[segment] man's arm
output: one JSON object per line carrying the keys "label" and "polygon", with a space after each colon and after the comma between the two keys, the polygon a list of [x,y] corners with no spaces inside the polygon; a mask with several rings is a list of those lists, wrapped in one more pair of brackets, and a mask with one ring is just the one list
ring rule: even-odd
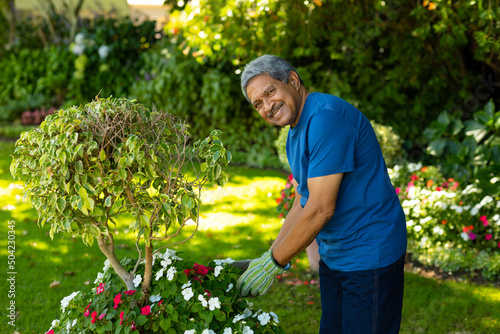
{"label": "man's arm", "polygon": [[[280,265],[283,266],[295,256],[305,249],[314,239],[324,226],[334,215],[337,197],[343,173],[312,178],[308,179],[309,198],[304,208],[300,208],[300,201],[297,208],[292,214],[289,220],[288,216],[276,240],[271,247],[274,260]],[[297,206],[295,201],[292,210]]]}
{"label": "man's arm", "polygon": [[299,213],[302,209],[300,202],[301,196],[298,192],[298,184],[295,179],[292,181],[295,191],[295,196],[294,201],[292,207],[287,215],[278,235],[270,248],[271,250],[275,248],[278,243],[285,237],[289,230],[292,224],[291,222],[295,220],[295,218]]}

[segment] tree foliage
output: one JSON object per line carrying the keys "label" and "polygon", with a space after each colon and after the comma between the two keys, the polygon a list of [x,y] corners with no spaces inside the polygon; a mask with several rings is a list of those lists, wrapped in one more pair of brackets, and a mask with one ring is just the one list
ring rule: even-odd
{"label": "tree foliage", "polygon": [[[113,233],[116,219],[121,215],[131,214],[135,220],[129,226],[136,232],[139,255],[138,263],[146,257],[146,274],[142,292],[147,293],[151,276],[153,245],[178,235],[187,222],[193,220],[198,227],[201,188],[208,182],[223,185],[228,179],[223,169],[231,159],[231,154],[224,147],[218,136],[220,132],[215,130],[204,140],[191,144],[187,124],[176,117],[163,111],[150,110],[133,100],[111,99],[98,99],[83,106],[63,109],[48,117],[39,127],[22,134],[16,144],[11,170],[13,177],[24,181],[25,196],[39,212],[39,225],[49,224],[51,238],[56,233],[65,232],[81,238],[89,246],[96,238],[101,249],[128,287],[132,288],[133,273],[126,272],[115,256]],[[145,253],[140,252],[138,244],[142,238],[145,242]]]}

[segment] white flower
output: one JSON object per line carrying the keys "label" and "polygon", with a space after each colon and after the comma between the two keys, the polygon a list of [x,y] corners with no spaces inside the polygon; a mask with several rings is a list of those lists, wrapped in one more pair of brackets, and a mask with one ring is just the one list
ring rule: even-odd
{"label": "white flower", "polygon": [[103,272],[105,273],[110,267],[111,269],[111,265],[109,259],[106,259],[104,263]]}
{"label": "white flower", "polygon": [[412,173],[421,169],[423,165],[420,163],[409,163],[408,166],[408,170],[411,174]]}
{"label": "white flower", "polygon": [[250,327],[246,326],[243,329],[243,334],[254,334],[254,332]]}
{"label": "white flower", "polygon": [[477,205],[473,207],[470,212],[471,215],[477,215],[479,211],[479,209]]}
{"label": "white flower", "polygon": [[418,232],[422,229],[422,226],[418,225],[417,224],[414,228],[415,231]]}
{"label": "white flower", "polygon": [[493,202],[493,198],[492,197],[487,195],[488,196],[486,196],[482,199],[480,203],[481,205],[482,206],[483,206],[491,202]]}
{"label": "white flower", "polygon": [[85,46],[81,44],[75,44],[72,48],[71,52],[72,51],[75,54],[79,56],[83,54],[85,49]]}
{"label": "white flower", "polygon": [[500,215],[499,214],[495,214],[492,218],[493,221],[499,221],[500,217]]}
{"label": "white flower", "polygon": [[460,234],[462,238],[466,241],[468,241],[470,238],[468,234],[464,232],[463,232]]}
{"label": "white flower", "polygon": [[209,329],[205,329],[201,334],[215,334],[215,332],[213,330]]}
{"label": "white flower", "polygon": [[195,334],[196,333],[195,329],[190,329],[192,330],[187,330],[183,333],[186,334]]}
{"label": "white flower", "polygon": [[225,291],[227,292],[231,291],[234,286],[233,282],[232,284],[231,282],[228,286],[227,290]]}
{"label": "white flower", "polygon": [[443,235],[444,231],[444,229],[443,228],[439,226],[435,226],[433,229],[433,233],[441,235]]}
{"label": "white flower", "polygon": [[75,35],[75,42],[78,44],[83,44],[84,42],[85,37],[83,33],[79,33]]}
{"label": "white flower", "polygon": [[98,272],[97,277],[94,282],[94,284],[98,284],[103,282],[104,275],[103,273],[99,273]]}
{"label": "white flower", "polygon": [[421,219],[420,220],[420,224],[424,224],[433,219],[431,218],[433,217],[426,217]]}
{"label": "white flower", "polygon": [[279,320],[277,315],[273,312],[269,312],[269,313],[273,318],[276,323],[279,323]]}
{"label": "white flower", "polygon": [[109,46],[105,45],[101,45],[98,50],[99,56],[102,60],[103,59],[107,58],[108,54],[109,54],[110,50]]}
{"label": "white flower", "polygon": [[270,321],[271,317],[268,313],[264,312],[258,316],[257,319],[259,320],[261,325],[264,326]]}
{"label": "white flower", "polygon": [[214,270],[214,276],[217,277],[218,277],[220,273],[223,269],[223,267],[221,266],[216,266]]}
{"label": "white flower", "polygon": [[70,301],[77,295],[78,295],[79,291],[75,292],[73,292],[73,293],[65,297],[61,300],[61,309],[63,313],[65,312],[65,308],[68,306]]}
{"label": "white flower", "polygon": [[156,273],[155,280],[159,280],[162,276],[163,277],[164,270],[163,268],[161,269]]}
{"label": "white flower", "polygon": [[415,224],[413,220],[408,220],[410,221],[407,221],[406,225],[409,227],[413,226]]}
{"label": "white flower", "polygon": [[162,267],[165,268],[172,263],[172,260],[170,259],[164,259],[166,260],[162,260],[161,263]]}
{"label": "white flower", "polygon": [[209,307],[209,308],[211,311],[215,310],[215,308],[219,309],[220,307],[220,302],[218,297],[213,297],[208,301]]}
{"label": "white flower", "polygon": [[208,305],[208,303],[203,296],[204,295],[199,295],[198,298],[199,301],[201,301],[203,307],[207,307]]}
{"label": "white flower", "polygon": [[175,267],[170,267],[167,272],[167,278],[170,282],[171,281],[173,280],[175,275],[177,271]]}
{"label": "white flower", "polygon": [[217,264],[216,265],[230,264],[236,261],[230,258],[225,258],[227,259],[217,259],[213,261]]}
{"label": "white flower", "polygon": [[177,256],[176,255],[176,251],[171,249],[167,249],[164,254],[163,257],[165,260],[170,258],[174,260],[183,260]]}
{"label": "white flower", "polygon": [[58,319],[56,319],[52,321],[51,326],[54,327],[58,326],[60,322]]}
{"label": "white flower", "polygon": [[185,300],[188,301],[194,296],[194,294],[191,287],[187,288],[182,291],[182,295],[183,295]]}
{"label": "white flower", "polygon": [[142,277],[140,275],[136,275],[133,281],[135,287],[138,287],[140,284],[142,280]]}
{"label": "white flower", "polygon": [[157,294],[159,295],[151,295],[149,299],[152,303],[153,303],[157,302],[161,300],[161,295]]}
{"label": "white flower", "polygon": [[225,328],[223,334],[232,334],[232,329],[230,328]]}
{"label": "white flower", "polygon": [[191,281],[187,281],[189,282],[185,284],[180,288],[183,289],[184,289],[191,286]]}

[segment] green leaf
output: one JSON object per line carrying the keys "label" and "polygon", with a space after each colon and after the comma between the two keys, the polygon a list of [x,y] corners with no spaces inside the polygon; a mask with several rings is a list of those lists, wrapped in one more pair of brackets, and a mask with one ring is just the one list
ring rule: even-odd
{"label": "green leaf", "polygon": [[201,164],[201,171],[204,172],[207,170],[207,163],[205,162]]}
{"label": "green leaf", "polygon": [[123,325],[118,325],[120,324],[116,325],[116,327],[115,334],[119,334],[123,328]]}
{"label": "green leaf", "polygon": [[57,201],[57,209],[62,213],[66,205],[66,200],[63,198],[58,198]]}
{"label": "green leaf", "polygon": [[104,150],[105,149],[101,149],[99,156],[100,160],[101,161],[107,160],[106,159],[106,154]]}
{"label": "green leaf", "polygon": [[108,207],[110,207],[112,203],[112,198],[113,198],[111,195],[109,196],[105,199],[105,205]]}
{"label": "green leaf", "polygon": [[146,316],[142,315],[140,315],[136,320],[136,326],[141,326],[148,322],[148,318]]}
{"label": "green leaf", "polygon": [[439,140],[432,141],[427,148],[427,151],[432,155],[437,155],[441,154],[446,146],[446,140],[439,139]]}
{"label": "green leaf", "polygon": [[76,162],[75,167],[76,171],[81,174],[82,172],[83,174],[83,164],[81,160],[80,160]]}
{"label": "green leaf", "polygon": [[168,318],[164,318],[163,319],[162,318],[160,322],[160,326],[163,330],[167,331],[166,330],[170,328],[171,324],[171,320]]}

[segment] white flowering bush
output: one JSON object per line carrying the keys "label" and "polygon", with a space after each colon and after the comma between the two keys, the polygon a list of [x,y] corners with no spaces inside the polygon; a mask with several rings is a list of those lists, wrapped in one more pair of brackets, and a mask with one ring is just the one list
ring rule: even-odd
{"label": "white flowering bush", "polygon": [[[463,270],[473,271],[480,270],[485,277],[492,279],[500,275],[500,198],[498,194],[486,194],[472,184],[464,187],[452,178],[445,179],[439,172],[436,167],[431,166],[427,167],[415,164],[410,164],[404,167],[397,166],[389,170],[392,181],[395,185],[404,211],[407,219],[407,228],[409,243],[409,250],[416,259],[423,263],[437,266],[448,272]],[[492,183],[498,181],[493,178]]]}
{"label": "white flowering bush", "polygon": [[[75,292],[61,300],[61,313],[59,319],[54,320],[47,334],[86,333],[133,333],[210,334],[217,333],[226,334],[241,333],[246,334],[269,333],[285,333],[279,326],[279,320],[275,313],[252,310],[252,303],[239,297],[239,291],[235,290],[236,280],[240,274],[240,270],[231,266],[233,259],[215,260],[205,266],[184,260],[173,250],[168,249],[163,253],[155,252],[153,266],[155,277],[151,286],[151,293],[147,302],[141,306],[136,305],[142,294],[140,288],[145,264],[140,265],[134,280],[135,290],[128,290],[119,277],[114,273],[108,260],[104,265],[103,272],[98,274],[93,286],[86,292]],[[132,269],[134,261],[124,259],[121,264],[128,270]]]}

